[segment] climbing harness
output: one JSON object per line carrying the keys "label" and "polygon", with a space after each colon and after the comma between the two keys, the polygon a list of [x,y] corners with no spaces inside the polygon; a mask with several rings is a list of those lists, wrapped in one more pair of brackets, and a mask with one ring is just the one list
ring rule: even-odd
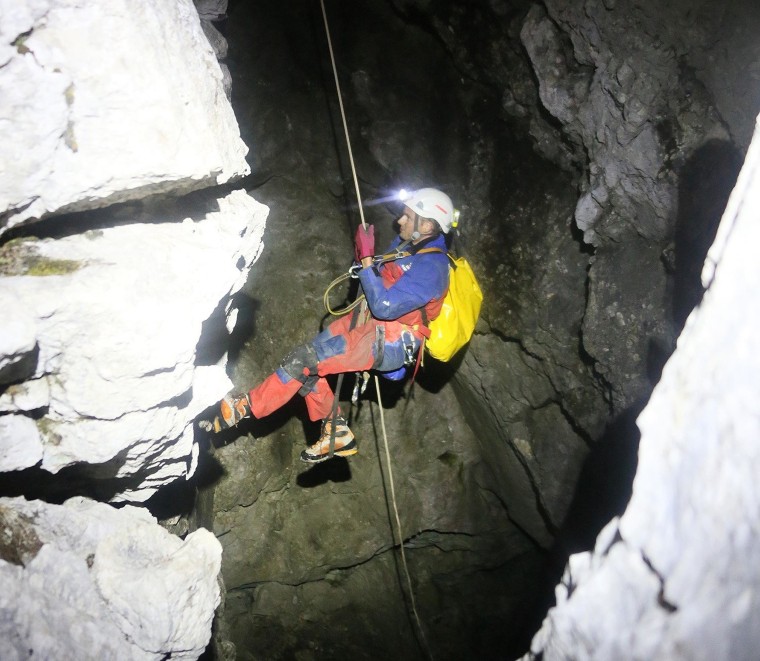
{"label": "climbing harness", "polygon": [[[465,257],[455,257],[439,248],[431,247],[418,250],[415,254],[438,252],[447,255],[451,261],[449,287],[438,316],[429,322],[426,316],[424,306],[421,310],[424,325],[429,329],[429,336],[425,337],[423,346],[420,350],[420,355],[424,351],[439,361],[446,362],[452,359],[471,339],[479,316],[483,295],[471,266]],[[325,309],[332,315],[339,316],[350,311],[364,300],[363,294],[342,310],[333,310],[329,303],[329,293],[333,287],[350,278],[357,278],[362,266],[354,263],[347,273],[336,278],[328,287],[324,295]],[[377,267],[388,262],[407,257],[413,254],[405,250],[409,242],[405,242],[396,248],[393,252],[373,257],[373,266]],[[413,362],[407,361],[404,365],[409,365]]]}
{"label": "climbing harness", "polygon": [[[378,377],[375,374],[375,385],[380,413],[392,505],[395,517],[400,552],[411,606],[420,635],[423,646],[429,657],[433,659],[418,612],[405,552],[404,541],[397,503],[388,443]],[[357,200],[362,226],[366,232],[367,227],[364,216],[357,175],[353,157],[337,71],[324,0],[320,0],[321,7],[327,41],[340,109],[354,183]],[[338,381],[332,414],[333,421],[337,418],[337,403],[343,376],[342,372],[338,377]],[[330,443],[329,457],[333,457],[335,444],[335,423],[333,422]],[[353,309],[353,315],[358,319],[358,309]]]}

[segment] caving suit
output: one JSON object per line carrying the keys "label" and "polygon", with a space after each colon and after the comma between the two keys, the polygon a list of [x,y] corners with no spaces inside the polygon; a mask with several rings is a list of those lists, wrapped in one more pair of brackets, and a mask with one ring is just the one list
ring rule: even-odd
{"label": "caving suit", "polygon": [[[409,255],[383,264],[362,269],[359,274],[368,309],[357,310],[336,320],[310,342],[297,348],[286,357],[276,371],[249,393],[252,413],[257,419],[268,415],[281,407],[298,392],[304,395],[310,419],[314,421],[330,417],[335,396],[325,377],[332,374],[363,371],[373,369],[396,376],[409,364],[410,354],[416,354],[426,333],[425,320],[429,323],[439,314],[449,284],[449,260],[443,234],[405,248]],[[393,253],[402,240],[397,236],[386,253]],[[437,248],[443,252],[417,253],[421,248]],[[353,313],[360,315],[351,329]]]}

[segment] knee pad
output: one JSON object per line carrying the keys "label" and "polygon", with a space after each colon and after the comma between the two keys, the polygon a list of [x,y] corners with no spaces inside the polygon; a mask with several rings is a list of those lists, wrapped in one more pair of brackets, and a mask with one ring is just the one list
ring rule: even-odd
{"label": "knee pad", "polygon": [[310,344],[305,344],[297,347],[286,356],[279,367],[292,378],[301,382],[305,383],[307,379],[317,373],[317,356],[314,347]]}
{"label": "knee pad", "polygon": [[299,396],[306,397],[310,393],[315,390],[317,382],[319,378],[315,373],[314,375],[310,375],[304,378],[302,382],[302,385],[298,392]]}

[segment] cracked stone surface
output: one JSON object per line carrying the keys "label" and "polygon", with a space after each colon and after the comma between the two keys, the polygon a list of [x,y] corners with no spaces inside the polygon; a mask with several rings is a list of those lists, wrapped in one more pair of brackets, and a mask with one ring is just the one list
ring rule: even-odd
{"label": "cracked stone surface", "polygon": [[638,468],[629,505],[621,517],[612,521],[598,538],[593,552],[572,556],[557,592],[557,601],[532,644],[532,652],[547,660],[573,658],[606,659],[754,659],[760,639],[755,623],[760,601],[759,542],[760,502],[752,487],[760,462],[756,444],[760,429],[757,401],[760,391],[756,376],[760,363],[754,330],[760,318],[760,301],[754,286],[760,275],[754,248],[760,239],[757,216],[760,211],[760,133],[758,129],[702,273],[706,292],[701,304],[689,317],[677,347],[638,422],[642,434]]}
{"label": "cracked stone surface", "polygon": [[206,331],[216,343],[233,331],[237,314],[233,296],[241,289],[259,252],[268,209],[239,189],[220,199],[207,200],[217,210],[182,219],[175,210],[151,213],[151,224],[135,209],[132,223],[51,239],[14,241],[0,248],[0,263],[6,267],[0,278],[0,300],[23,299],[23,305],[10,305],[6,313],[12,333],[3,331],[6,367],[0,395],[1,471],[11,471],[38,466],[50,473],[85,463],[93,467],[90,476],[111,481],[111,498],[145,501],[162,485],[194,474],[199,449],[194,434],[194,419],[232,387],[225,371],[226,353],[218,349],[210,362],[199,342]]}
{"label": "cracked stone surface", "polygon": [[212,616],[220,598],[217,577],[221,561],[221,547],[210,532],[199,528],[183,540],[165,531],[145,510],[129,506],[119,509],[83,498],[72,498],[61,506],[17,498],[1,498],[0,503],[0,579],[4,588],[0,597],[0,656],[9,661],[37,656],[41,658],[114,658],[150,661],[163,658],[198,659],[210,639]]}
{"label": "cracked stone surface", "polygon": [[22,1],[2,0],[0,37],[0,141],[4,144],[0,185],[0,235],[12,227],[58,212],[90,209],[158,193],[181,193],[225,182],[248,173],[245,144],[240,139],[237,122],[223,90],[223,72],[204,33],[192,0],[163,4],[109,0],[86,6],[70,0]]}

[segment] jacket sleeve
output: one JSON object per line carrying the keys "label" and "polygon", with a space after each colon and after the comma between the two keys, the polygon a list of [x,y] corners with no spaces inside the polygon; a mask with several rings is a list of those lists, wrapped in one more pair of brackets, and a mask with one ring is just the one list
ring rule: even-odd
{"label": "jacket sleeve", "polygon": [[359,276],[370,311],[375,318],[386,321],[396,319],[427,304],[430,300],[444,296],[448,286],[448,258],[444,255],[428,255],[415,257],[410,268],[393,284],[386,288],[384,281],[374,268],[370,267],[360,270]]}

